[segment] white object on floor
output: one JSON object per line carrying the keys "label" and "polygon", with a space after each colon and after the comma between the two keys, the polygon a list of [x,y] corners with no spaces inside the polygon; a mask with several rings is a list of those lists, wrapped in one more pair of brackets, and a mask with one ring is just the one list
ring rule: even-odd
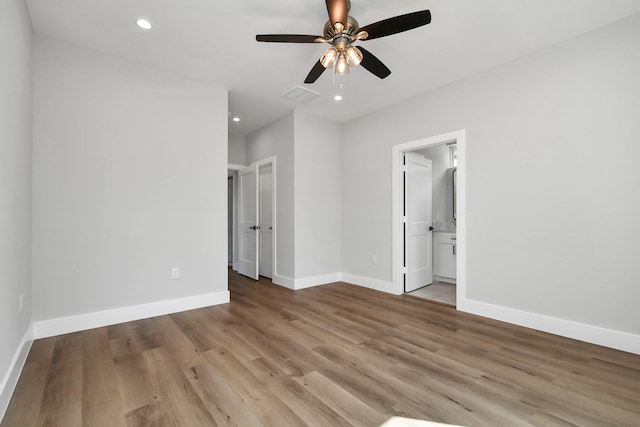
{"label": "white object on floor", "polygon": [[445,424],[421,420],[412,419],[399,417],[392,417],[379,427],[435,427],[439,426],[462,427],[449,424]]}

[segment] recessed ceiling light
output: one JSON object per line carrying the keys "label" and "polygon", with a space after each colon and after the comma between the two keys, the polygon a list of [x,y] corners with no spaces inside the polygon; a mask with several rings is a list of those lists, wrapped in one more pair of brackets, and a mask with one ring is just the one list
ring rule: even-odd
{"label": "recessed ceiling light", "polygon": [[341,95],[335,95],[334,98],[335,101],[341,101],[343,99]]}
{"label": "recessed ceiling light", "polygon": [[144,19],[138,19],[137,22],[136,22],[139,27],[145,30],[148,30],[152,28],[151,24],[148,20]]}
{"label": "recessed ceiling light", "polygon": [[235,122],[239,122],[240,120],[240,118],[238,117],[233,117],[232,121],[233,120]]}

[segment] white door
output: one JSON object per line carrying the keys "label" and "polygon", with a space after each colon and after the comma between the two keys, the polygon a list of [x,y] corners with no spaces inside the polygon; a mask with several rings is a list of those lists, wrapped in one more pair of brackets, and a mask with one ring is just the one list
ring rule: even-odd
{"label": "white door", "polygon": [[405,292],[409,292],[433,283],[432,244],[432,161],[414,153],[405,153],[405,190],[404,194],[405,210]]}
{"label": "white door", "polygon": [[272,164],[268,164],[259,168],[259,219],[258,223],[259,227],[259,275],[272,279],[273,261],[273,169]]}
{"label": "white door", "polygon": [[259,268],[258,261],[259,246],[258,210],[259,206],[258,197],[258,173],[257,166],[250,166],[250,167],[240,170],[238,175],[239,213],[239,261],[238,270],[240,274],[247,276],[256,280],[258,279]]}

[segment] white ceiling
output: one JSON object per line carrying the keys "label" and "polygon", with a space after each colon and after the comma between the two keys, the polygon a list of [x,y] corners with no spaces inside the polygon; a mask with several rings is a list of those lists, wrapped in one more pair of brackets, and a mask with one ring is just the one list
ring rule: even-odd
{"label": "white ceiling", "polygon": [[[429,8],[433,17],[430,25],[392,36],[360,43],[392,69],[391,77],[381,81],[360,67],[355,68],[343,81],[343,88],[334,85],[332,73],[327,71],[313,85],[303,85],[306,75],[325,49],[327,45],[301,44],[257,43],[254,35],[275,33],[320,34],[328,16],[323,0],[28,0],[34,31],[163,69],[229,90],[229,112],[242,118],[240,123],[230,123],[230,132],[245,135],[296,108],[336,122],[346,121],[548,46],[609,23],[640,12],[640,0],[352,0],[351,14],[363,26],[392,16]],[[300,104],[282,98],[282,94],[300,84],[321,95],[305,104]],[[152,21],[153,29],[145,32],[134,24],[140,16]],[[340,91],[345,99],[338,103],[332,97]]]}

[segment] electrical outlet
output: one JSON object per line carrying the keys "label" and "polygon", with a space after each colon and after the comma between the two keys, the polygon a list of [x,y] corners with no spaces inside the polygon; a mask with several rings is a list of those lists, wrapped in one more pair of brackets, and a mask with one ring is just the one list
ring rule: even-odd
{"label": "electrical outlet", "polygon": [[171,271],[171,279],[175,280],[180,278],[180,272],[179,267],[173,267]]}
{"label": "electrical outlet", "polygon": [[20,294],[19,297],[19,312],[22,313],[23,309],[23,294]]}
{"label": "electrical outlet", "polygon": [[373,254],[375,255],[372,255],[372,259],[371,260],[372,264],[377,265],[377,255]]}

